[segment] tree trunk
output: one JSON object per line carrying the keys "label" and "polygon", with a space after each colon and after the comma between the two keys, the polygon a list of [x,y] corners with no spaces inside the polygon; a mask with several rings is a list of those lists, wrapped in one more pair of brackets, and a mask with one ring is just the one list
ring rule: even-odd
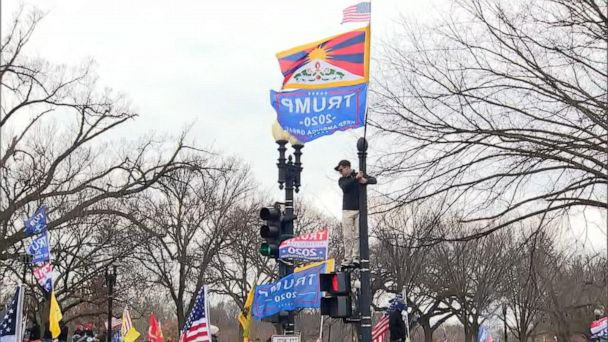
{"label": "tree trunk", "polygon": [[429,319],[420,319],[419,322],[423,329],[425,342],[433,342],[433,331],[430,325],[430,323]]}

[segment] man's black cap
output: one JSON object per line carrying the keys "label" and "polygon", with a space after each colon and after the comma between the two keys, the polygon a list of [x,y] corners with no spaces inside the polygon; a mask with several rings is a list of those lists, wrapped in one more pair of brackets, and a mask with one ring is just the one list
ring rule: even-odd
{"label": "man's black cap", "polygon": [[337,171],[339,171],[340,166],[349,167],[351,166],[350,162],[347,160],[341,160],[338,164],[334,169]]}

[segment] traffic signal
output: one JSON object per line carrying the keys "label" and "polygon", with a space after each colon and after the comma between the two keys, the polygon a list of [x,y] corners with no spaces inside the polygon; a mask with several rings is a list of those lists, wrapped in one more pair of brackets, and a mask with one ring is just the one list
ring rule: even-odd
{"label": "traffic signal", "polygon": [[260,210],[260,218],[265,221],[265,224],[260,227],[260,234],[266,241],[262,243],[259,250],[262,255],[276,259],[279,255],[279,245],[281,241],[283,215],[279,204],[275,203],[272,207],[265,207]]}
{"label": "traffic signal", "polygon": [[334,318],[346,318],[351,317],[352,311],[350,293],[350,272],[334,272],[332,273],[320,274],[320,290],[325,292],[325,295],[321,299],[320,307],[322,315],[328,315]]}

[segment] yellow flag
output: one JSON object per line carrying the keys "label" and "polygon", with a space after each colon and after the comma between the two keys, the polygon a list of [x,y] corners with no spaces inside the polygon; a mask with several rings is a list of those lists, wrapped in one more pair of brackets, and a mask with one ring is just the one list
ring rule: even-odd
{"label": "yellow flag", "polygon": [[53,338],[57,338],[60,334],[61,330],[59,326],[59,322],[62,318],[62,314],[53,290],[51,292],[50,306],[49,317],[49,329]]}
{"label": "yellow flag", "polygon": [[131,327],[123,337],[123,342],[132,342],[136,340],[140,335],[140,333],[133,327]]}
{"label": "yellow flag", "polygon": [[294,272],[300,272],[310,268],[318,266],[322,264],[326,264],[326,268],[325,272],[333,272],[335,267],[335,259],[331,258],[333,259],[322,260],[324,261],[315,262],[298,267],[294,268]]}
{"label": "yellow flag", "polygon": [[252,312],[251,308],[253,304],[254,297],[255,291],[255,284],[250,290],[247,297],[246,301],[244,305],[244,309],[245,315],[242,311],[238,318],[241,325],[243,329],[243,336],[245,342],[249,341],[248,337],[250,332],[250,327],[252,319]]}

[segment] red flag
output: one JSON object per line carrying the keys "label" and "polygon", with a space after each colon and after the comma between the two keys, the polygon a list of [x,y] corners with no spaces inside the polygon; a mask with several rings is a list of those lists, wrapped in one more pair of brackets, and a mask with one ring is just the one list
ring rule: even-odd
{"label": "red flag", "polygon": [[160,322],[157,321],[153,313],[151,313],[149,320],[149,327],[147,340],[151,341],[152,342],[164,342],[164,339],[162,333],[161,326]]}

